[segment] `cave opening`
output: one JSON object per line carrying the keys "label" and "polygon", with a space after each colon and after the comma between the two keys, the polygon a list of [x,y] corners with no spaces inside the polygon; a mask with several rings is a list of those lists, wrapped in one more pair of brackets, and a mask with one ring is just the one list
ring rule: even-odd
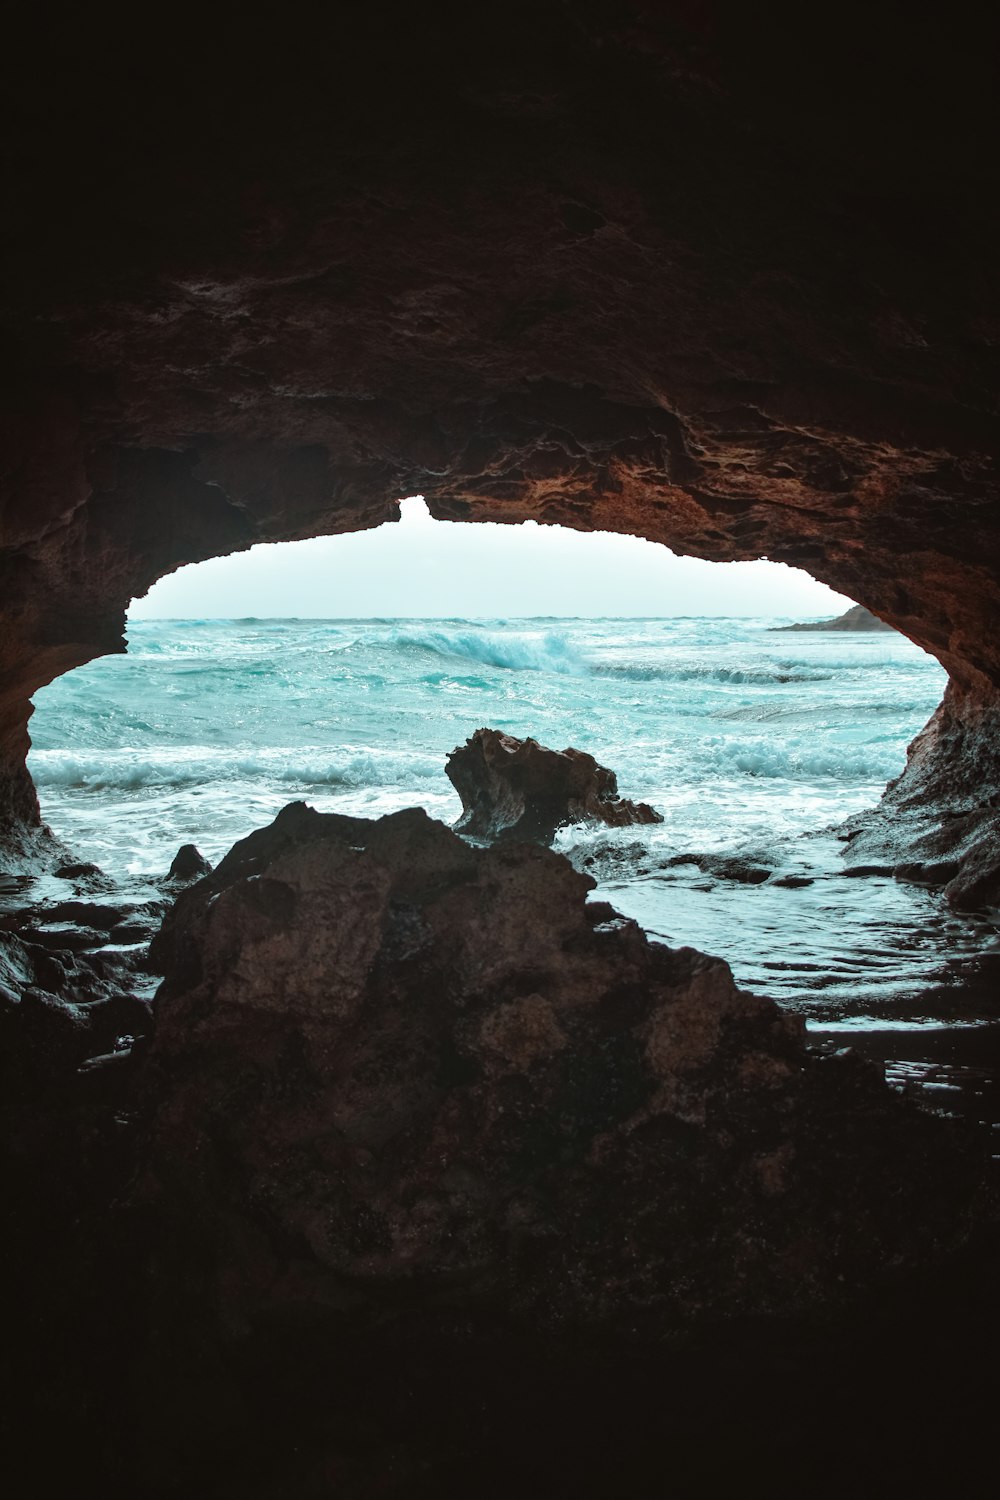
{"label": "cave opening", "polygon": [[[448,754],[482,726],[593,754],[616,772],[623,794],[650,803],[666,820],[650,828],[562,828],[554,845],[597,882],[597,893],[662,941],[720,954],[747,988],[777,997],[829,1041],[847,1032],[912,1083],[941,1085],[942,1049],[927,1037],[982,1021],[980,962],[996,931],[990,916],[956,918],[927,880],[897,880],[889,866],[845,866],[844,824],[873,805],[904,764],[906,747],[937,704],[945,679],[937,662],[895,631],[790,631],[789,625],[827,621],[851,603],[796,570],[763,562],[724,566],[681,557],[636,538],[544,527],[439,522],[418,497],[402,502],[401,525],[302,543],[275,544],[181,569],[132,606],[128,650],[67,674],[39,695],[30,762],[46,818],[76,851],[126,882],[164,874],[178,845],[193,842],[213,862],[292,799],[351,816],[376,817],[416,804],[450,825],[462,806],[444,771]],[[982,1104],[978,1080],[969,1107]]]}

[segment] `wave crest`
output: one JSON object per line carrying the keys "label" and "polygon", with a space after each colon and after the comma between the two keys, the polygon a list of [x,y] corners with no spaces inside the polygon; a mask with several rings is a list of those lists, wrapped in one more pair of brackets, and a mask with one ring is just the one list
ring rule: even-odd
{"label": "wave crest", "polygon": [[711,664],[650,666],[608,663],[595,665],[592,669],[599,676],[637,682],[663,681],[720,683],[738,685],[764,685],[803,682],[821,682],[831,680],[833,673],[779,664],[756,667],[731,667]]}
{"label": "wave crest", "polygon": [[562,632],[529,632],[514,634],[467,629],[463,630],[399,631],[389,643],[400,648],[430,652],[440,656],[462,658],[502,669],[546,672],[582,676],[590,673],[590,665]]}
{"label": "wave crest", "polygon": [[405,752],[353,747],[277,749],[247,753],[238,749],[227,751],[198,747],[187,750],[80,752],[61,750],[34,750],[29,761],[36,785],[96,793],[112,788],[126,791],[189,786],[218,781],[262,781],[303,788],[338,786],[346,788],[387,787],[440,778],[443,774],[441,758]]}

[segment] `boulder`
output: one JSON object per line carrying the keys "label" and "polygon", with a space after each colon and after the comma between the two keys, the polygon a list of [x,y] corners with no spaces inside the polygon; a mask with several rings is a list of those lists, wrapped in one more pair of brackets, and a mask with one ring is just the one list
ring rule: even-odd
{"label": "boulder", "polygon": [[153,1325],[173,1339],[180,1308],[196,1340],[270,1331],[372,1326],[416,1309],[650,1334],[697,1316],[788,1310],[839,1298],[890,1268],[908,1265],[962,1239],[981,1170],[957,1126],[925,1116],[890,1093],[877,1073],[847,1052],[824,1058],[807,1051],[801,1020],[737,988],[724,961],[654,943],[606,903],[587,902],[594,882],[557,853],[528,843],[475,848],[416,808],[371,821],[322,814],[295,803],[232,850],[209,878],[181,894],[154,944],[162,970],[155,1034],[138,1086],[148,1120],[134,1203],[152,1226]]}
{"label": "boulder", "polygon": [[632,802],[618,795],[616,774],[583,751],[570,748],[558,752],[541,745],[531,737],[520,739],[493,729],[481,728],[447,757],[446,773],[461,797],[464,809],[455,827],[462,834],[483,841],[514,839],[549,843],[559,827],[578,822],[599,822],[614,826],[660,823],[663,816],[646,804]]}
{"label": "boulder", "polygon": [[189,843],[180,847],[171,864],[167,877],[168,881],[186,884],[199,879],[212,871],[212,864],[201,854],[196,845]]}

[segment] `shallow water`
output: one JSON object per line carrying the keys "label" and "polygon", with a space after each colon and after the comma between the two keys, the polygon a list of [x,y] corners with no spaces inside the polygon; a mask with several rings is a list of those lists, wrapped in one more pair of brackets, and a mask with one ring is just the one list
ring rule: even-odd
{"label": "shallow water", "polygon": [[[835,825],[877,800],[887,780],[903,768],[907,744],[940,699],[944,678],[939,665],[898,634],[771,633],[778,620],[670,618],[635,620],[350,620],[146,621],[130,625],[128,656],[102,659],[60,679],[38,695],[30,762],[48,822],[81,854],[120,876],[165,869],[180,843],[193,840],[212,860],[294,798],[324,809],[371,816],[416,803],[450,822],[460,805],[444,773],[445,754],[481,725],[588,750],[617,771],[622,794],[650,802],[665,814],[664,825],[611,831],[565,830],[556,844],[595,876],[601,893],[659,938],[721,954],[740,982],[802,1012],[826,1036],[832,1026],[883,1038],[885,1055],[904,1055],[893,1039],[919,1023],[930,1056],[929,1021],[992,1032],[996,930],[990,919],[952,918],[935,892],[885,879],[845,876]],[[768,873],[759,885],[716,878],[678,857],[706,853],[743,857]]]}

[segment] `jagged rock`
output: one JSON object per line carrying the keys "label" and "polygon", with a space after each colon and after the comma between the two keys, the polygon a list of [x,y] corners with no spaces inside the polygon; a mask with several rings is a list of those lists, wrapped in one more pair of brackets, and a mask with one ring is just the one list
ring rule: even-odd
{"label": "jagged rock", "polygon": [[[134,970],[146,961],[143,949],[108,963],[108,925],[127,909],[127,903],[114,907],[84,902],[65,902],[8,914],[8,928],[0,931],[0,988],[5,1002],[0,1019],[0,1089],[6,1104],[31,1105],[44,1098],[44,1107],[58,1117],[64,1104],[59,1092],[76,1066],[89,1055],[113,1043],[115,1036],[126,1031],[141,1034],[151,1029],[150,1004],[130,992]],[[147,917],[142,934],[149,938],[155,903],[144,902],[133,908]],[[94,926],[78,925],[87,918]]]}
{"label": "jagged rock", "polygon": [[210,873],[212,869],[211,863],[203,856],[195,845],[189,843],[180,847],[171,864],[167,877],[170,882],[187,883],[197,880]]}
{"label": "jagged rock", "polygon": [[139,1089],[150,1118],[137,1201],[160,1225],[150,1278],[169,1309],[184,1308],[203,1333],[323,1321],[383,1319],[416,1304],[648,1332],[691,1316],[797,1308],[833,1296],[962,1238],[980,1167],[943,1122],[924,1117],[891,1096],[876,1073],[847,1054],[821,1059],[806,1052],[801,1021],[738,989],[723,961],[657,945],[605,903],[587,904],[593,881],[552,851],[528,844],[473,847],[416,809],[368,822],[292,805],[230,852],[212,875],[180,896],[154,945],[166,977],[158,994],[156,1033]]}
{"label": "jagged rock", "polygon": [[522,739],[483,727],[447,756],[446,772],[462,799],[463,811],[455,826],[460,833],[480,840],[521,839],[549,843],[559,827],[578,822],[601,822],[613,826],[659,823],[664,818],[647,804],[631,802],[618,796],[616,774],[587,753],[570,747],[558,753],[529,738]]}
{"label": "jagged rock", "polygon": [[893,632],[893,627],[873,614],[861,605],[857,605],[850,608],[843,614],[833,619],[816,622],[799,623],[771,628],[775,632],[810,632],[814,631],[847,632]]}
{"label": "jagged rock", "polygon": [[975,694],[962,693],[951,683],[935,715],[909,746],[906,769],[888,785],[876,810],[849,820],[842,830],[849,840],[845,856],[850,866],[887,865],[903,877],[918,864],[937,871],[948,881],[943,890],[949,903],[958,910],[1000,907],[1000,710],[982,704]]}
{"label": "jagged rock", "polygon": [[99,947],[106,939],[106,933],[74,923],[54,923],[26,929],[23,936],[30,942],[50,949],[55,952],[67,952],[76,953]]}
{"label": "jagged rock", "polygon": [[108,934],[107,941],[113,945],[125,945],[148,941],[153,935],[159,924],[155,919],[135,919],[119,923]]}
{"label": "jagged rock", "polygon": [[742,884],[755,885],[765,883],[773,873],[771,866],[762,864],[759,858],[750,854],[726,855],[693,851],[686,851],[669,857],[661,862],[660,869],[667,870],[687,865],[694,865],[704,873],[720,880],[727,880]]}

